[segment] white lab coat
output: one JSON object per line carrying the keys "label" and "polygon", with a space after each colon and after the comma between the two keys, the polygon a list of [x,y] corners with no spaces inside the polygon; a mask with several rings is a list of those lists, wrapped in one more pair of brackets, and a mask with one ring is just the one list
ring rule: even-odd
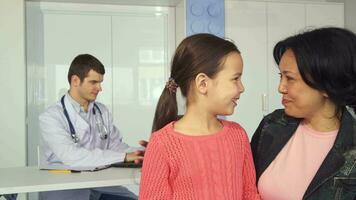
{"label": "white lab coat", "polygon": [[[118,130],[113,124],[113,120],[112,115],[106,107],[106,106],[98,102],[95,102],[101,110],[104,123],[108,131],[108,139],[102,140],[98,131],[95,116],[100,120],[100,113],[96,108],[96,114],[94,115],[92,111],[94,108],[93,102],[89,104],[88,110],[89,116],[89,123],[81,117],[71,101],[73,101],[67,92],[65,96],[64,101],[69,116],[80,142],[75,143],[71,137],[69,125],[63,111],[63,108],[60,101],[50,107],[43,113],[39,116],[41,138],[40,145],[40,165],[67,165],[73,167],[94,167],[107,165],[118,162],[123,162],[125,157],[126,152],[134,151],[136,148],[131,148],[122,141],[122,136]],[[72,196],[75,200],[87,199],[88,191],[83,191],[82,195],[78,190],[72,192],[66,191],[51,192],[55,195],[41,199],[60,199],[66,196]],[[40,195],[43,197],[47,195]],[[73,194],[68,194],[68,192]]]}

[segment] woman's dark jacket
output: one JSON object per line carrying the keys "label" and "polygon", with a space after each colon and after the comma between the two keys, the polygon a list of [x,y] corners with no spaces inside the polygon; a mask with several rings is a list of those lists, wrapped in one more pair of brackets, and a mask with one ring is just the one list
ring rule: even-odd
{"label": "woman's dark jacket", "polygon": [[[303,199],[308,200],[327,200],[331,199],[356,200],[356,121],[349,112],[345,109],[342,116],[340,128],[334,144],[332,148],[328,154],[317,172],[313,178],[304,195]],[[261,175],[275,158],[295,132],[301,120],[287,116],[283,110],[277,110],[263,118],[259,126],[254,134],[251,142],[251,146],[253,154],[256,171],[257,182]]]}

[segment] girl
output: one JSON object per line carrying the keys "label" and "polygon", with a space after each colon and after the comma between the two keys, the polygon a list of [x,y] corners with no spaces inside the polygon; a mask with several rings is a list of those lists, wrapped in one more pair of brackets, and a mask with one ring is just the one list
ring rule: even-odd
{"label": "girl", "polygon": [[[173,58],[171,69],[171,75],[163,91],[158,103],[153,124],[153,134],[146,151],[142,172],[139,199],[143,200],[150,199],[175,199],[180,200],[191,199],[218,200],[260,199],[255,184],[255,172],[248,138],[243,128],[237,123],[218,119],[217,115],[231,115],[244,88],[241,81],[241,77],[243,69],[242,59],[236,46],[231,42],[209,34],[197,34],[184,39],[178,47]],[[186,111],[183,117],[178,120],[177,113],[177,107],[176,94],[178,87],[186,100]]]}

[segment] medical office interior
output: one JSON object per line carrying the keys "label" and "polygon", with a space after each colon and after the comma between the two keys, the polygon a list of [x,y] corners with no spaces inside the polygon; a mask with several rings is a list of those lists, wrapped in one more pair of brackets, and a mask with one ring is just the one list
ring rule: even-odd
{"label": "medical office interior", "polygon": [[[1,124],[0,145],[0,168],[36,166],[38,162],[38,149],[39,137],[38,116],[46,108],[57,101],[68,89],[67,74],[70,63],[76,55],[86,53],[94,55],[104,64],[106,71],[103,88],[97,100],[107,105],[113,114],[114,122],[124,136],[124,142],[136,147],[139,139],[149,139],[156,103],[168,77],[171,57],[177,44],[187,35],[202,32],[208,32],[233,40],[241,51],[244,59],[244,74],[243,79],[245,90],[233,115],[226,118],[239,122],[251,137],[263,115],[281,107],[277,88],[279,80],[278,70],[271,55],[275,42],[289,35],[311,28],[327,26],[344,27],[356,32],[356,22],[351,19],[356,19],[356,1],[351,0],[196,0],[40,0],[0,0],[0,65],[2,73],[0,75],[0,88],[2,92],[0,126]],[[19,199],[37,199],[36,194],[20,194]],[[179,111],[184,110],[184,105],[180,104]]]}

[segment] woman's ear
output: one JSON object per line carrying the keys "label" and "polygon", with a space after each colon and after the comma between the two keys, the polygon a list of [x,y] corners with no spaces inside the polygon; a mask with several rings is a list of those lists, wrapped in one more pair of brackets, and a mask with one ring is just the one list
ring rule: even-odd
{"label": "woman's ear", "polygon": [[209,77],[204,73],[200,73],[196,76],[195,81],[195,85],[197,89],[198,92],[205,95],[206,94],[207,94],[208,87],[209,81]]}
{"label": "woman's ear", "polygon": [[322,92],[323,97],[328,98],[329,98],[328,94],[324,92]]}

